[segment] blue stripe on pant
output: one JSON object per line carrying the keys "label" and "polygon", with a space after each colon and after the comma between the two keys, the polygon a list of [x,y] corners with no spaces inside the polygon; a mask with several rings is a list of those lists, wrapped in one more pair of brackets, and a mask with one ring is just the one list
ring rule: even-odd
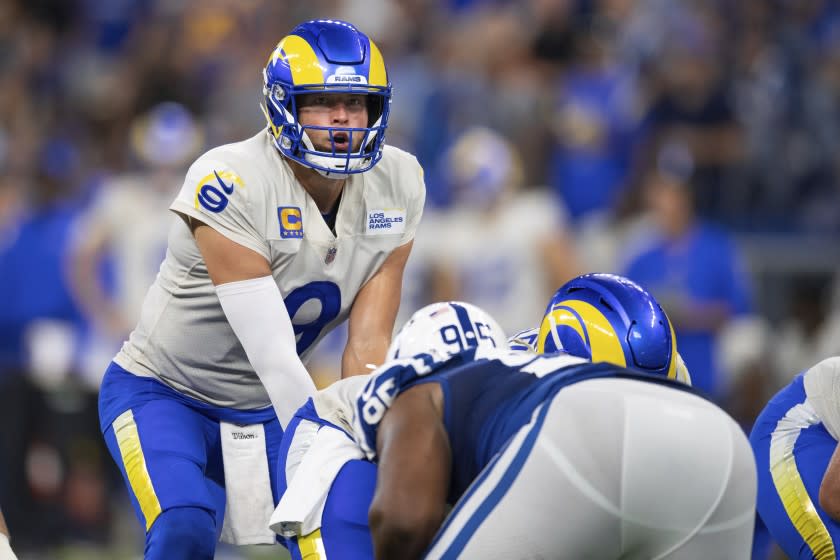
{"label": "blue stripe on pant", "polygon": [[[550,401],[541,406],[531,423],[524,427],[527,433],[517,450],[513,451],[508,447],[516,442],[516,435],[511,441],[483,470],[475,481],[461,498],[447,518],[430,548],[432,550],[453,531],[458,531],[452,542],[441,553],[435,552],[435,558],[454,559],[459,556],[477,530],[506,495],[524,466],[539,436],[550,407]],[[505,469],[495,486],[487,488],[490,476],[498,468]],[[476,499],[480,499],[481,503],[471,515],[464,515],[465,505]],[[500,458],[512,451],[515,455],[505,465],[500,467]]]}

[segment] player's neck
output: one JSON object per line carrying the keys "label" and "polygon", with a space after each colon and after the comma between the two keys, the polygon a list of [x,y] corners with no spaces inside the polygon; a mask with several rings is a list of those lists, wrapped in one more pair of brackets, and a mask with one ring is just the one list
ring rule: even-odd
{"label": "player's neck", "polygon": [[331,211],[340,197],[345,183],[346,178],[330,179],[324,177],[314,169],[306,167],[295,162],[287,160],[290,165],[297,180],[312,198],[318,207],[320,212],[327,213]]}

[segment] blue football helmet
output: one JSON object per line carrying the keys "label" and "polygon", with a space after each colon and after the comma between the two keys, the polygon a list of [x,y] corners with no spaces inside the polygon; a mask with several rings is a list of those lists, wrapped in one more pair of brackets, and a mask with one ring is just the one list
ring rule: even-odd
{"label": "blue football helmet", "polygon": [[[268,130],[276,147],[285,157],[316,170],[326,177],[359,173],[369,170],[381,159],[390,108],[391,88],[381,53],[373,42],[351,24],[336,20],[312,20],[299,25],[278,43],[263,71],[264,112],[268,122]],[[297,95],[319,93],[366,94],[368,117],[368,127],[359,128],[301,125],[298,118]],[[328,132],[332,149],[328,151],[317,150],[308,135],[307,130],[323,130]],[[351,147],[359,136],[363,137],[358,151],[336,149],[335,136],[338,132],[345,134]]]}
{"label": "blue football helmet", "polygon": [[536,352],[545,353],[561,351],[594,361],[602,361],[680,380],[690,384],[690,377],[677,352],[675,335],[668,317],[653,296],[631,280],[618,275],[595,273],[580,276],[568,282],[555,293],[548,305],[540,327],[536,343]]}
{"label": "blue football helmet", "polygon": [[478,307],[464,302],[451,301],[430,304],[415,312],[395,336],[386,354],[386,360],[411,357],[422,353],[429,354],[437,361],[442,361],[469,348],[478,348],[484,350],[508,350],[508,343],[506,335],[495,319]]}

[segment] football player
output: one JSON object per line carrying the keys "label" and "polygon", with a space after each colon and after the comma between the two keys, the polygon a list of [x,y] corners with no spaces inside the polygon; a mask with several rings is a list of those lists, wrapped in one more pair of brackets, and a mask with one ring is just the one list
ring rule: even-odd
{"label": "football player", "polygon": [[146,537],[146,558],[212,558],[218,538],[238,544],[268,543],[276,540],[267,523],[277,497],[272,476],[284,425],[316,389],[304,364],[323,335],[349,318],[349,335],[342,361],[342,376],[364,373],[366,364],[381,363],[389,345],[399,301],[403,270],[424,203],[423,173],[414,156],[384,144],[391,102],[391,86],[379,48],[349,22],[318,19],[301,24],[279,42],[262,71],[267,128],[249,139],[212,149],[195,161],[170,209],[179,217],[171,227],[166,258],[145,300],[139,322],[105,374],[100,393],[100,424],[111,454],[121,470]]}
{"label": "football player", "polygon": [[[369,460],[377,461],[377,483],[369,517],[375,558],[597,558],[618,560],[747,558],[751,549],[756,489],[755,467],[749,443],[737,423],[720,408],[670,378],[560,353],[541,355],[508,351],[494,320],[478,309],[464,304],[442,303],[420,309],[395,338],[388,355],[396,358],[377,369],[358,397],[353,433]],[[446,503],[456,504],[447,516]]]}
{"label": "football player", "polygon": [[750,435],[758,470],[758,513],[774,538],[790,559],[824,560],[835,558],[840,547],[840,454],[837,450],[840,434],[840,357],[831,357],[803,372],[772,398],[757,418]]}

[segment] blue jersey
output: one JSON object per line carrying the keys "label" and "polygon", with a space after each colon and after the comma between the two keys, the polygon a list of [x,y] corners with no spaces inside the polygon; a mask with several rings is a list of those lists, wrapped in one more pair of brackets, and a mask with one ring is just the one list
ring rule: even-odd
{"label": "blue jersey", "polygon": [[472,348],[441,363],[434,363],[428,355],[420,355],[411,359],[396,361],[373,377],[359,396],[354,427],[357,440],[371,459],[375,458],[377,428],[386,410],[399,393],[419,384],[433,382],[441,386],[444,397],[444,424],[449,438],[452,455],[452,469],[449,501],[456,501],[483,469],[519,429],[530,421],[535,410],[565,387],[589,379],[612,377],[630,378],[669,385],[691,391],[688,386],[665,378],[618,367],[607,363],[593,363],[564,354],[535,356],[523,353],[499,352],[484,353],[484,357],[477,357]]}

